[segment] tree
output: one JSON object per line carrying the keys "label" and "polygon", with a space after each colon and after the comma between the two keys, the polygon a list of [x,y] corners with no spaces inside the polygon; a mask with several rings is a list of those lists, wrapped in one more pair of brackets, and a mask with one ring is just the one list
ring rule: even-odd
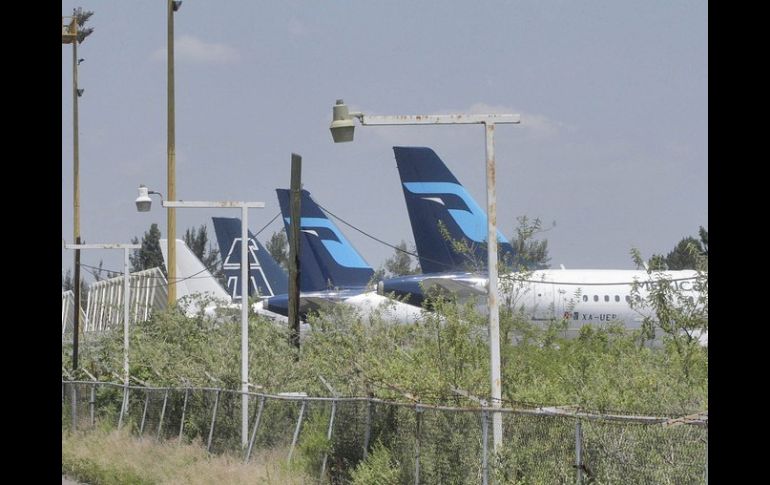
{"label": "tree", "polygon": [[403,240],[395,247],[393,256],[387,259],[384,264],[388,277],[392,277],[415,274],[419,274],[421,271],[418,260],[413,268],[411,265],[411,256],[407,251],[406,243]]}
{"label": "tree", "polygon": [[93,14],[93,11],[84,11],[81,7],[77,7],[79,8],[73,9],[73,15],[78,25],[77,37],[77,41],[80,45],[84,41],[86,37],[90,35],[95,29],[91,27],[86,28],[82,28],[89,19]]}
{"label": "tree", "polygon": [[266,245],[266,249],[271,256],[284,270],[288,271],[289,250],[287,237],[284,230],[280,230],[273,233]]}
{"label": "tree", "polygon": [[666,256],[665,262],[669,270],[696,269],[698,255],[702,255],[704,251],[699,240],[692,237],[686,237],[679,241],[675,248]]}
{"label": "tree", "polygon": [[198,258],[200,259],[204,266],[214,273],[214,267],[219,259],[218,250],[216,247],[212,247],[208,238],[206,225],[202,224],[197,230],[194,227],[186,230],[183,239],[185,243]]}
{"label": "tree", "polygon": [[[153,223],[148,231],[144,233],[141,242],[141,247],[138,251],[133,251],[129,256],[131,271],[134,272],[156,267],[160,267],[165,276],[167,274],[160,246],[160,242],[161,234],[157,224]],[[135,236],[130,242],[134,244],[139,244],[139,239]]]}
{"label": "tree", "polygon": [[[548,254],[548,243],[547,239],[540,240],[532,239],[536,234],[550,229],[543,230],[541,221],[538,217],[531,221],[527,216],[521,216],[517,218],[518,225],[515,236],[511,242],[515,254],[513,261],[507,262],[513,266],[514,271],[522,269],[545,269],[550,267],[550,257]],[[555,227],[555,223],[551,227]]]}
{"label": "tree", "polygon": [[700,242],[701,242],[704,253],[704,254],[707,258],[708,254],[708,231],[700,225],[699,230]]}
{"label": "tree", "polygon": [[[65,273],[62,276],[62,292],[70,291],[74,291],[74,283],[71,269],[67,269]],[[80,285],[81,289],[80,293],[81,307],[86,309],[87,303],[88,294],[89,286],[81,275],[81,283]]]}

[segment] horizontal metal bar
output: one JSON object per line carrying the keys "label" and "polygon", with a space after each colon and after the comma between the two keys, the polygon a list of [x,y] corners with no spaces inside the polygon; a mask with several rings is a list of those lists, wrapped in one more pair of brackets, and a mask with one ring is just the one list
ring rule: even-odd
{"label": "horizontal metal bar", "polygon": [[265,208],[265,202],[224,201],[183,201],[162,201],[162,206],[169,208],[244,208]]}
{"label": "horizontal metal bar", "polygon": [[436,115],[369,115],[361,114],[360,119],[362,125],[419,125],[442,124],[468,124],[491,123],[508,124],[512,123],[516,124],[520,123],[520,114],[458,114]]}
{"label": "horizontal metal bar", "polygon": [[115,243],[90,243],[88,244],[65,244],[65,249],[137,249],[141,248],[141,244]]}
{"label": "horizontal metal bar", "polygon": [[[631,422],[649,424],[662,424],[669,425],[674,418],[650,416],[619,415],[578,412],[554,407],[526,408],[495,408],[487,406],[473,407],[455,407],[427,404],[419,404],[390,401],[377,398],[361,397],[309,397],[251,392],[247,392],[249,396],[263,397],[276,400],[293,401],[371,402],[378,404],[401,407],[417,408],[421,411],[426,410],[453,412],[472,413],[486,411],[498,412],[508,414],[550,416],[558,416],[602,421]],[[216,391],[229,394],[243,394],[240,390],[205,387],[157,387],[127,386],[131,390],[172,390],[179,391],[188,389],[195,391]],[[63,383],[76,384],[100,385],[123,388],[127,387],[122,384],[109,382],[75,381],[62,381]],[[708,426],[708,416],[704,415],[702,419],[683,420],[682,424],[701,426]]]}

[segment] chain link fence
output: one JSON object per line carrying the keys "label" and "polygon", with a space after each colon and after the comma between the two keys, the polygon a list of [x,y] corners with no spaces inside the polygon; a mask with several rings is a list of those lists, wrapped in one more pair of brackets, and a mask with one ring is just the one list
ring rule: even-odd
{"label": "chain link fence", "polygon": [[503,409],[503,447],[495,454],[492,450],[492,409],[483,407],[440,406],[388,402],[374,398],[317,397],[249,393],[249,425],[248,446],[241,447],[241,392],[214,388],[153,388],[101,382],[62,381],[62,430],[126,426],[138,437],[199,444],[214,454],[231,454],[249,462],[255,450],[276,449],[287,450],[287,461],[302,459],[305,466],[322,483],[350,483],[352,470],[381,444],[389,450],[393,468],[398,470],[399,483],[412,484],[482,483],[551,484],[698,484],[707,483],[708,415],[674,419],[669,418],[588,414],[560,408]]}

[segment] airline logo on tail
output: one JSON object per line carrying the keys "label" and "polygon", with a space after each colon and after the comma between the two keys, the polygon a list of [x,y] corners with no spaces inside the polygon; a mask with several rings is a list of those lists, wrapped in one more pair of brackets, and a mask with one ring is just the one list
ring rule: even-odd
{"label": "airline logo on tail", "polygon": [[[333,224],[327,218],[303,217],[300,220],[300,230],[304,233],[319,238],[323,245],[332,257],[339,265],[349,268],[369,268],[369,266],[361,257],[358,253],[353,250],[351,245]],[[284,217],[286,224],[290,225],[290,217]]]}
{"label": "airline logo on tail", "polygon": [[[249,293],[255,295],[259,294],[271,296],[275,294],[260,264],[256,254],[259,250],[254,239],[249,239],[247,248],[249,271],[249,280],[250,284]],[[233,270],[240,271],[241,267],[240,261],[241,241],[240,237],[233,240],[223,264],[223,270],[232,274]],[[227,287],[233,298],[241,298],[241,288],[239,283],[240,273],[235,274],[237,275],[227,277]],[[254,271],[258,272],[267,292],[261,290],[253,273]]]}
{"label": "airline logo on tail", "polygon": [[[240,237],[233,240],[223,263],[223,269],[240,269],[240,263],[241,239]],[[260,265],[259,264],[256,254],[258,249],[254,240],[250,239],[248,243],[247,251],[249,262],[249,266],[253,268]]]}
{"label": "airline logo on tail", "polygon": [[[445,207],[452,218],[464,233],[466,237],[479,244],[487,240],[487,218],[485,213],[465,189],[462,185],[450,182],[404,182],[403,187],[412,194],[421,195],[431,195],[420,199],[437,203]],[[499,242],[506,242],[506,238],[497,230],[497,237]],[[481,220],[485,223],[480,224]]]}

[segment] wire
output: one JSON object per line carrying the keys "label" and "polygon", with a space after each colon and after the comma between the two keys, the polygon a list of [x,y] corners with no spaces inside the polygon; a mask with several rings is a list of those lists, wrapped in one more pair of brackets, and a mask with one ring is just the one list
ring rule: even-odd
{"label": "wire", "polygon": [[258,235],[271,224],[281,215],[281,214],[280,210],[271,220],[256,233],[253,236],[255,239],[257,235]]}
{"label": "wire", "polygon": [[451,268],[450,264],[435,260],[425,257],[421,257],[417,254],[400,248],[370,234],[347,222],[324,207],[317,203],[318,206],[325,212],[349,227],[374,240],[395,250],[406,254],[410,256],[440,265]]}

